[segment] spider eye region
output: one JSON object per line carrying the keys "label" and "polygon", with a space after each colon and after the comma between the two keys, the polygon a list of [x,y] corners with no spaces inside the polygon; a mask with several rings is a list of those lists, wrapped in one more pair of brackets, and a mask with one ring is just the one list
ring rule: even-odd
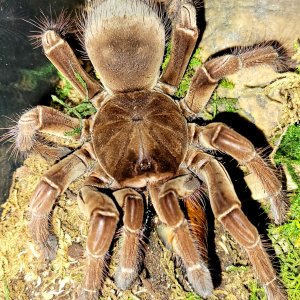
{"label": "spider eye region", "polygon": [[132,117],[132,121],[134,122],[138,122],[143,120],[143,117],[139,115],[135,115]]}
{"label": "spider eye region", "polygon": [[186,154],[187,148],[187,124],[178,107],[171,98],[158,92],[151,91],[140,91],[136,92],[120,94],[112,96],[109,100],[98,112],[95,119],[92,138],[97,159],[106,172],[110,175],[122,185],[137,187],[143,187],[147,182],[159,180],[174,175],[177,171]]}
{"label": "spider eye region", "polygon": [[145,171],[150,170],[152,165],[151,163],[152,162],[146,159],[145,159],[141,161],[139,165],[139,166],[141,170],[141,171]]}

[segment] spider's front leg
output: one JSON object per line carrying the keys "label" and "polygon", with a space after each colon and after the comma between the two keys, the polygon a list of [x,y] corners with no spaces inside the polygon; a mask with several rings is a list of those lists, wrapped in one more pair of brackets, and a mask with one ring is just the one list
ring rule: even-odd
{"label": "spider's front leg", "polygon": [[[13,128],[12,132],[15,137],[15,144],[18,151],[26,153],[34,150],[40,153],[52,156],[52,152],[54,152],[53,156],[55,156],[55,149],[52,149],[39,140],[39,134],[47,134],[66,139],[83,140],[89,136],[89,120],[80,120],[69,116],[52,108],[44,106],[38,106],[24,113],[20,118],[15,128]],[[67,135],[78,129],[82,130],[80,135]]]}
{"label": "spider's front leg", "polygon": [[213,289],[212,279],[209,271],[200,253],[202,244],[198,247],[194,236],[191,231],[182,211],[179,204],[179,199],[188,197],[192,194],[200,187],[197,179],[191,175],[184,175],[171,180],[160,186],[150,186],[149,190],[153,205],[157,213],[159,218],[166,226],[167,238],[166,236],[167,242],[172,248],[177,255],[181,258],[186,269],[188,279],[195,291],[201,296],[206,297],[210,295]]}
{"label": "spider's front leg", "polygon": [[47,57],[52,63],[68,80],[72,85],[79,93],[83,98],[91,99],[95,95],[101,91],[100,84],[90,77],[84,69],[83,69],[73,51],[67,42],[54,30],[45,30],[41,36],[42,44],[44,52]]}
{"label": "spider's front leg", "polygon": [[197,69],[193,77],[186,97],[180,101],[180,105],[187,116],[195,117],[203,110],[210,98],[218,83],[218,81],[224,77],[235,73],[243,68],[248,68],[263,64],[267,64],[273,66],[281,71],[288,68],[289,60],[285,61],[285,58],[280,57],[279,53],[273,46],[266,46],[250,50],[246,49],[237,55],[226,55],[215,58],[208,61]]}
{"label": "spider's front leg", "polygon": [[49,216],[55,201],[58,196],[66,190],[70,183],[80,176],[83,175],[93,160],[89,150],[90,146],[87,144],[80,149],[76,151],[53,166],[46,172],[37,186],[31,200],[29,209],[30,219],[29,227],[33,238],[39,246],[45,259],[54,259],[57,245],[56,240],[49,232]]}
{"label": "spider's front leg", "polygon": [[183,76],[196,44],[198,36],[198,32],[196,18],[196,10],[192,1],[187,0],[183,1],[174,0],[172,1],[168,1],[167,8],[168,14],[172,20],[171,55],[167,67],[163,73],[160,81],[165,85],[166,90],[169,94],[173,94],[178,86]]}
{"label": "spider's front leg", "polygon": [[222,123],[212,123],[203,127],[193,124],[189,124],[189,131],[191,143],[197,147],[201,146],[208,149],[221,151],[233,157],[241,164],[246,166],[256,177],[259,182],[260,182],[270,201],[272,214],[276,224],[280,224],[285,220],[286,214],[286,204],[283,200],[282,185],[273,171],[264,161],[256,151],[252,143],[247,139],[238,133]]}
{"label": "spider's front leg", "polygon": [[208,188],[210,201],[213,212],[216,218],[229,232],[235,239],[246,251],[253,266],[257,276],[260,281],[264,286],[269,300],[283,300],[287,299],[287,295],[282,288],[273,268],[270,260],[263,246],[257,230],[251,223],[241,210],[241,204],[235,192],[230,179],[224,168],[214,159],[210,156],[197,149],[191,148],[188,153],[186,162],[189,169],[205,182]]}

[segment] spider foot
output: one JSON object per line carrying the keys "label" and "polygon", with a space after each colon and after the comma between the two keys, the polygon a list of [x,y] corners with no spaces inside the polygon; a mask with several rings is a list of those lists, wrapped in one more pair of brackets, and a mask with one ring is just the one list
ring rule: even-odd
{"label": "spider foot", "polygon": [[213,290],[213,285],[210,273],[207,267],[203,264],[199,263],[199,264],[194,265],[187,268],[187,274],[188,280],[192,286],[195,292],[199,294],[201,296],[205,298],[211,295]]}
{"label": "spider foot", "polygon": [[31,219],[29,225],[29,230],[30,228],[32,238],[39,247],[41,255],[41,258],[46,261],[50,261],[54,259],[56,255],[56,253],[58,246],[58,241],[55,235],[51,234],[49,231],[49,223],[48,216],[46,215],[39,216],[34,213],[31,213],[30,217]]}
{"label": "spider foot", "polygon": [[271,210],[273,218],[275,223],[279,225],[286,221],[287,216],[286,212],[287,210],[287,206],[288,206],[285,199],[282,197],[282,193],[277,194],[279,195],[271,196],[270,198]]}
{"label": "spider foot", "polygon": [[122,290],[127,290],[131,286],[135,279],[136,279],[137,275],[134,268],[126,268],[119,267],[116,273],[115,278],[115,282],[118,288]]}
{"label": "spider foot", "polygon": [[273,279],[273,280],[263,286],[267,295],[267,298],[271,300],[287,300],[288,298],[287,294],[279,280],[276,278]]}
{"label": "spider foot", "polygon": [[55,235],[50,234],[46,242],[40,245],[40,249],[42,253],[42,256],[44,260],[49,261],[53,260],[55,258],[58,247],[58,241]]}
{"label": "spider foot", "polygon": [[98,300],[99,298],[99,292],[96,290],[89,290],[82,288],[81,288],[78,295],[77,300]]}

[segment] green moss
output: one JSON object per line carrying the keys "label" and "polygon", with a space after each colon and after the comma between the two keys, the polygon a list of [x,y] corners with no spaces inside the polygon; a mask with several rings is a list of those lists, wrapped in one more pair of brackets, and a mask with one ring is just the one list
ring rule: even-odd
{"label": "green moss", "polygon": [[[65,113],[71,116],[76,117],[80,119],[88,117],[96,113],[96,110],[92,103],[86,98],[86,99],[77,105],[76,106],[72,106],[66,103],[68,99],[69,99],[72,92],[74,92],[74,88],[73,87],[67,79],[59,72],[58,71],[58,75],[61,81],[61,85],[60,86],[56,88],[56,95],[52,95],[52,101],[61,105],[62,106]],[[87,86],[85,82],[79,74],[75,74],[77,79],[78,79],[85,89],[87,92]]]}
{"label": "green moss", "polygon": [[[60,86],[57,87],[55,91],[57,95],[61,100],[65,100],[69,98],[70,94],[74,89],[70,82],[59,72],[58,73],[58,77],[60,78],[61,82]],[[75,77],[84,88],[84,89],[86,92],[86,97],[85,99],[87,102],[88,98],[87,99],[88,92],[87,85],[86,83],[80,75],[79,73],[75,73]]]}
{"label": "green moss", "polygon": [[233,82],[225,78],[223,79],[219,82],[219,86],[220,86],[227,89],[234,89],[235,85]]}
{"label": "green moss", "polygon": [[89,101],[84,101],[77,105],[72,107],[64,102],[64,101],[58,98],[57,96],[53,95],[51,97],[53,102],[60,104],[63,108],[63,111],[67,114],[71,116],[76,117],[79,119],[82,119],[90,116],[96,112],[96,110],[92,103]]}
{"label": "green moss", "polygon": [[61,85],[58,87],[56,87],[55,92],[58,98],[62,100],[64,100],[68,99],[69,96],[71,91],[73,90],[73,88],[69,81],[59,72],[58,73],[58,77],[59,77],[61,81]]}
{"label": "green moss", "polygon": [[284,260],[281,269],[281,274],[280,272],[281,278],[282,280],[287,287],[288,295],[290,300],[296,300],[300,299],[300,275],[299,264],[300,258],[299,251],[293,249],[287,253],[284,257]]}
{"label": "green moss", "polygon": [[80,75],[80,74],[75,72],[75,76],[76,78],[83,87],[85,91],[86,96],[85,100],[88,100],[88,90],[87,85],[86,83]]}
{"label": "green moss", "polygon": [[300,189],[298,188],[299,189],[295,190],[291,196],[291,202],[289,214],[289,220],[284,224],[280,226],[274,227],[273,224],[270,228],[270,233],[276,235],[283,235],[286,240],[287,238],[288,242],[291,242],[300,249]]}
{"label": "green moss", "polygon": [[161,67],[163,72],[164,70],[165,72],[165,70],[169,62],[171,54],[172,47],[170,42],[167,44],[166,51],[165,55],[164,60]]}
{"label": "green moss", "polygon": [[8,285],[6,278],[4,278],[3,281],[3,286],[4,290],[5,300],[9,300],[11,299],[10,294],[10,293]]}
{"label": "green moss", "polygon": [[294,168],[293,165],[296,164],[300,165],[300,124],[294,124],[289,127],[286,132],[281,141],[281,143],[274,157],[275,162],[278,166],[283,164],[286,165],[289,172],[294,182],[300,187],[300,181],[299,177]]}
{"label": "green moss", "polygon": [[300,125],[298,124],[294,124],[289,127],[284,135],[284,136],[281,141],[280,145],[276,153],[274,158],[276,163],[278,164],[287,163],[295,163],[300,164]]}
{"label": "green moss", "polygon": [[295,51],[296,51],[300,50],[300,41],[298,40],[296,40],[293,45]]}
{"label": "green moss", "polygon": [[[74,89],[67,79],[60,73],[58,73],[59,79],[60,77],[61,82],[60,86],[56,88],[56,95],[51,95],[52,100],[53,104],[58,104],[63,112],[70,116],[75,117],[81,120],[90,116],[96,113],[96,110],[92,103],[86,98],[85,100],[78,104],[74,106],[70,105],[73,103],[69,101],[70,94],[74,91]],[[75,136],[81,133],[82,126],[79,126],[71,131],[65,132],[65,136]],[[83,80],[79,74],[76,78],[77,78],[85,88],[87,90],[86,84]]]}
{"label": "green moss", "polygon": [[226,271],[231,272],[248,271],[250,267],[248,266],[238,266],[232,265],[228,267],[227,266]]}
{"label": "green moss", "polygon": [[35,69],[20,69],[21,79],[18,83],[19,88],[26,91],[31,91],[37,88],[43,78],[47,78],[48,80],[49,76],[56,74],[55,73],[55,67],[51,64],[47,64]]}
{"label": "green moss", "polygon": [[67,136],[77,136],[81,134],[82,127],[77,127],[73,129],[73,130],[65,132],[64,135]]}
{"label": "green moss", "polygon": [[190,85],[191,80],[194,74],[195,74],[196,68],[202,64],[201,53],[201,48],[197,48],[190,61],[186,71],[180,83],[176,93],[175,96],[179,98],[183,98],[187,93],[188,89]]}
{"label": "green moss", "polygon": [[[190,60],[187,68],[183,78],[179,86],[177,93],[179,93],[178,95],[176,94],[177,97],[182,98],[181,94],[185,95],[190,84],[190,81],[192,77],[195,72],[196,67],[202,64],[201,53],[201,48],[197,48]],[[161,66],[163,72],[166,68],[170,60],[170,58],[172,50],[172,46],[170,42],[167,45],[164,60]],[[187,84],[187,89],[186,87]]]}
{"label": "green moss", "polygon": [[192,292],[188,292],[185,297],[184,300],[201,300],[202,298],[198,295]]}
{"label": "green moss", "polygon": [[204,119],[211,120],[215,118],[218,113],[223,112],[237,112],[238,110],[238,99],[234,98],[219,97],[217,93],[215,92],[214,92],[210,100],[209,105],[210,106],[209,110],[205,111],[205,114]]}
{"label": "green moss", "polygon": [[280,226],[276,226],[272,225],[269,227],[268,234],[276,251],[277,256],[280,261],[280,276],[287,290],[290,300],[300,299],[300,216],[300,179],[297,173],[296,168],[300,166],[300,124],[296,124],[289,127],[283,137],[274,158],[277,165],[285,165],[297,186],[297,188],[290,196],[290,203],[289,218],[287,222]]}
{"label": "green moss", "polygon": [[267,298],[264,289],[259,285],[258,285],[256,281],[251,281],[249,285],[248,286],[250,290],[249,300],[267,300]]}
{"label": "green moss", "polygon": [[[56,96],[51,94],[52,100],[55,104],[56,103],[60,104],[63,108],[64,113],[65,113],[73,117],[75,117],[81,120],[85,118],[90,116],[96,112],[96,110],[92,103],[88,101],[84,101],[81,103],[73,107],[70,106]],[[67,136],[75,136],[80,134],[81,132],[82,126],[80,126],[71,131],[65,132],[66,137]]]}
{"label": "green moss", "polygon": [[281,226],[277,227],[273,226],[269,229],[269,235],[273,243],[277,256],[280,261],[280,277],[288,293],[290,300],[296,300],[300,299],[300,253],[299,244],[297,247],[297,240],[295,240],[298,234],[298,238],[299,240],[300,227],[299,220],[293,219],[295,220],[290,220],[285,224]]}

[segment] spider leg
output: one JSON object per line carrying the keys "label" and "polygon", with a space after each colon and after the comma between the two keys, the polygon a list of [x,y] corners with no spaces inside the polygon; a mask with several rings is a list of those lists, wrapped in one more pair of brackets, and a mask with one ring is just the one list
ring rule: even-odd
{"label": "spider leg", "polygon": [[33,238],[40,247],[45,259],[53,259],[55,255],[57,243],[55,237],[49,233],[49,216],[52,208],[57,197],[66,190],[70,183],[80,176],[84,174],[90,163],[93,161],[88,150],[88,146],[86,143],[86,147],[84,146],[59,162],[53,166],[46,172],[37,186],[32,197],[29,208],[30,218],[29,227]]}
{"label": "spider leg", "polygon": [[141,243],[140,243],[142,235],[141,231],[143,223],[144,209],[143,197],[136,191],[130,188],[124,188],[113,193],[119,205],[124,211],[123,221],[124,225],[122,233],[122,242],[119,254],[119,262],[115,277],[116,284],[120,289],[125,290],[129,288],[138,275],[141,260]]}
{"label": "spider leg", "polygon": [[222,151],[236,159],[239,163],[245,165],[257,178],[261,183],[270,200],[272,214],[276,224],[280,224],[285,220],[286,214],[286,204],[283,200],[282,185],[272,170],[263,160],[256,151],[252,143],[247,139],[235,131],[231,129],[222,123],[212,123],[203,127],[193,124],[189,125],[189,132],[191,140],[191,143],[197,147],[202,146],[206,148]]}
{"label": "spider leg", "polygon": [[44,52],[47,57],[57,69],[59,71],[65,76],[75,89],[79,92],[82,97],[86,98],[88,97],[89,99],[101,91],[100,84],[90,77],[82,67],[79,62],[77,58],[69,45],[60,35],[53,30],[46,30],[42,35],[42,44]]}
{"label": "spider leg", "polygon": [[[29,110],[22,115],[13,130],[13,134],[15,137],[15,144],[17,149],[22,152],[26,152],[36,148],[39,152],[39,147],[43,149],[43,145],[37,141],[36,136],[37,133],[48,134],[66,139],[71,139],[75,141],[80,139],[84,140],[89,134],[89,120],[82,120],[75,118],[69,116],[52,108],[44,106],[38,106]],[[80,128],[82,134],[68,135],[68,133],[73,131]]]}
{"label": "spider leg", "polygon": [[195,116],[201,112],[207,103],[217,85],[219,80],[226,76],[234,73],[244,68],[249,68],[258,65],[265,64],[274,65],[275,67],[280,64],[281,60],[279,54],[273,46],[266,46],[264,47],[258,48],[251,50],[247,50],[237,55],[226,55],[212,59],[213,60],[208,61],[197,69],[192,79],[187,96],[180,101],[181,107],[187,115]]}
{"label": "spider leg", "polygon": [[101,287],[103,282],[104,272],[106,265],[105,259],[113,239],[119,219],[119,213],[116,206],[111,198],[98,190],[95,186],[89,186],[87,181],[81,190],[78,198],[80,205],[84,212],[90,220],[90,225],[86,245],[86,270],[81,291],[78,299],[91,300],[99,299],[99,290]]}
{"label": "spider leg", "polygon": [[174,94],[183,76],[196,44],[198,36],[198,32],[196,20],[196,10],[192,1],[187,0],[183,1],[174,0],[167,4],[168,8],[168,13],[173,20],[172,21],[171,53],[169,62],[160,80],[163,86],[165,84],[166,93]]}
{"label": "spider leg", "polygon": [[186,269],[188,279],[195,291],[201,296],[206,297],[210,295],[213,289],[212,279],[210,273],[197,248],[196,242],[192,233],[189,228],[188,223],[179,205],[178,199],[186,197],[192,194],[195,190],[199,188],[199,181],[191,175],[186,175],[171,180],[160,186],[150,186],[149,190],[153,205],[161,221],[166,225],[168,233],[168,239],[175,253],[180,256]]}
{"label": "spider leg", "polygon": [[257,276],[260,281],[264,286],[269,300],[282,300],[287,299],[285,292],[281,287],[279,281],[273,268],[270,260],[263,246],[257,230],[251,223],[241,210],[241,204],[235,192],[229,176],[222,166],[214,159],[210,156],[197,149],[190,149],[187,158],[187,167],[205,182],[208,188],[211,205],[214,214],[216,218],[246,251],[253,266]]}

